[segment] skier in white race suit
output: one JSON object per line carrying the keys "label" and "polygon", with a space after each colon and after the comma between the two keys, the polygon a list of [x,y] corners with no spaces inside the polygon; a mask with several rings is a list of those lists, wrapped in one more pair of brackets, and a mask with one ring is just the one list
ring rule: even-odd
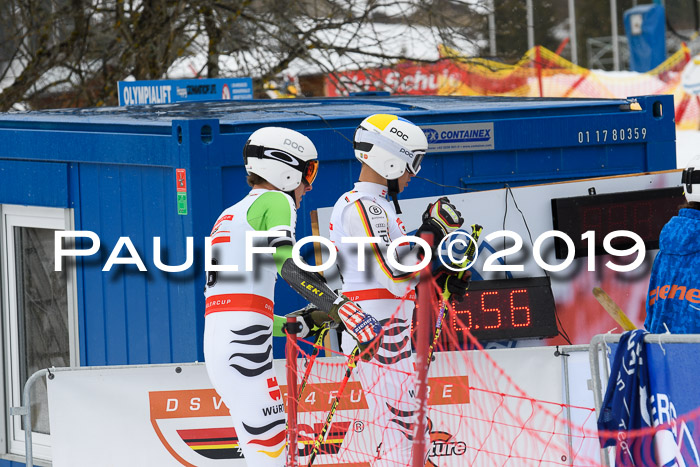
{"label": "skier in white race suit", "polygon": [[[377,114],[365,119],[356,130],[354,137],[355,156],[362,164],[359,180],[351,191],[344,193],[335,204],[330,218],[330,237],[338,250],[338,260],[342,281],[342,293],[362,307],[363,311],[377,319],[383,325],[383,336],[373,360],[356,367],[368,404],[375,437],[379,446],[369,452],[377,455],[371,465],[379,467],[410,465],[418,404],[414,397],[415,371],[410,334],[415,298],[415,287],[418,281],[417,273],[403,273],[393,268],[387,259],[387,247],[394,240],[406,235],[406,230],[400,216],[397,196],[418,171],[428,146],[426,137],[421,129],[409,121],[395,115]],[[433,232],[435,245],[463,224],[461,215],[446,197],[428,206],[423,216],[423,223],[416,234]],[[343,242],[343,237],[377,237],[381,242],[366,246],[364,253],[365,273],[358,265],[358,244]],[[465,295],[468,275],[463,280],[454,275],[442,274],[438,287],[448,286],[455,295]],[[400,264],[418,264],[418,247],[414,253],[406,243],[396,250]],[[347,354],[354,344],[343,337],[343,351]]]}
{"label": "skier in white race suit", "polygon": [[[302,270],[292,259],[292,249],[295,242],[296,211],[304,194],[310,190],[318,169],[317,151],[312,142],[302,134],[286,128],[266,127],[253,132],[243,151],[248,184],[253,188],[243,199],[223,212],[214,225],[211,235],[211,264],[220,270],[208,270],[205,291],[206,302],[204,340],[204,352],[206,367],[211,382],[231,413],[239,444],[247,464],[252,467],[283,467],[286,460],[286,422],[282,396],[273,367],[272,335],[282,335],[280,318],[273,315],[274,289],[278,273],[296,291],[315,306],[316,311],[309,311],[301,320],[306,331],[331,319],[343,325],[362,348],[367,347],[365,356],[370,358],[381,328],[376,319],[363,313],[356,304],[330,290],[322,276]],[[246,237],[255,232],[266,235],[253,239],[252,246],[259,248],[273,248],[274,253],[256,253],[251,272],[246,270]],[[238,271],[225,271],[221,269],[236,265]]]}

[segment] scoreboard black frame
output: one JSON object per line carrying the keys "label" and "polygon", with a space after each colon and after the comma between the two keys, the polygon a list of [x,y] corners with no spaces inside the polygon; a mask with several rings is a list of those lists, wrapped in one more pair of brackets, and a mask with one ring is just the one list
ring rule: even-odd
{"label": "scoreboard black frame", "polygon": [[[683,186],[673,187],[562,198],[551,199],[553,228],[568,235],[575,245],[575,258],[588,256],[588,240],[582,240],[581,236],[588,231],[595,231],[595,255],[607,254],[602,246],[605,236],[613,231],[624,230],[632,231],[641,237],[647,250],[659,249],[659,235],[663,227],[678,211],[678,207],[685,202]],[[618,237],[610,244],[617,249],[625,249],[634,246],[634,241],[627,237]],[[555,238],[555,253],[557,259],[564,259],[567,255],[567,245],[559,238]]]}
{"label": "scoreboard black frame", "polygon": [[531,278],[472,281],[463,301],[454,301],[454,310],[446,317],[451,330],[456,333],[459,344],[465,344],[464,331],[468,330],[478,341],[500,341],[521,339],[555,337],[558,333],[555,304],[549,277],[544,276]]}

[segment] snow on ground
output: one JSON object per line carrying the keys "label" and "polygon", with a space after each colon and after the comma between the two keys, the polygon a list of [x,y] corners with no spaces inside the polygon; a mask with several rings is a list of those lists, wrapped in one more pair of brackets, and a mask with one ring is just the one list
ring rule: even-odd
{"label": "snow on ground", "polygon": [[686,130],[682,131],[676,130],[676,152],[677,168],[685,168],[689,161],[694,157],[700,154],[700,131],[696,131]]}

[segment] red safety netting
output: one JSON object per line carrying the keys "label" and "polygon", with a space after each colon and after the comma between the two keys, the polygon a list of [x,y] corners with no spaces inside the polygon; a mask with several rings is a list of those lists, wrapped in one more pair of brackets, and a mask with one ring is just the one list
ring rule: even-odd
{"label": "red safety netting", "polygon": [[[427,457],[423,465],[512,465],[599,465],[600,461],[597,433],[589,428],[595,419],[595,408],[569,405],[562,402],[562,384],[555,360],[541,367],[538,361],[527,362],[528,349],[485,351],[466,329],[461,337],[445,326],[442,342],[466,341],[469,351],[441,351],[441,344],[429,369],[426,425]],[[348,355],[332,358],[320,358],[313,361],[306,386],[300,397],[297,422],[290,421],[290,427],[298,439],[298,464],[307,466],[315,444],[323,430],[335,398],[342,391],[326,433],[319,445],[314,465],[413,465],[410,454],[405,452],[406,434],[410,435],[409,448],[420,439],[415,433],[418,417],[410,410],[418,410],[415,363],[397,368],[374,359],[368,362],[361,361],[348,372]],[[429,293],[419,295],[419,307],[426,307],[429,317],[418,319],[413,332],[426,328],[432,341],[440,308],[439,295],[433,282],[428,282]],[[312,357],[302,352],[295,378],[300,386]],[[396,345],[396,332],[389,322],[385,327],[385,340]],[[357,373],[362,366],[366,374],[362,384]],[[508,370],[519,368],[517,376],[511,377]],[[385,407],[390,414],[389,423],[383,413]],[[444,319],[450,319],[449,308]]]}
{"label": "red safety netting", "polygon": [[[300,397],[297,420],[290,420],[290,428],[298,438],[297,465],[308,465],[315,443],[319,443],[313,465],[368,466],[473,466],[591,466],[615,464],[616,449],[601,451],[599,435],[619,440],[617,453],[631,445],[638,450],[637,459],[661,459],[678,461],[678,465],[691,465],[698,456],[690,429],[698,423],[700,408],[688,414],[675,414],[673,421],[647,430],[597,433],[594,404],[583,406],[567,403],[562,385],[561,359],[542,358],[543,352],[554,353],[552,347],[485,350],[466,328],[458,331],[445,325],[428,373],[427,413],[424,418],[417,416],[420,401],[414,397],[418,392],[416,377],[420,366],[413,363],[421,352],[424,356],[428,350],[417,344],[409,367],[395,368],[376,359],[348,366],[348,356],[329,351],[335,357],[314,359],[300,350],[297,370],[291,372],[300,387],[308,369],[308,382]],[[435,283],[430,280],[418,294],[418,319],[414,321],[413,338],[422,329],[427,330],[432,341],[440,310],[446,311],[443,319],[451,319],[451,307],[443,308]],[[405,447],[413,448],[422,438],[426,443],[426,455],[416,463]],[[399,334],[390,322],[385,324],[384,339],[394,345]],[[416,436],[420,419],[425,423],[424,437]],[[469,350],[442,350],[457,347],[456,341]],[[328,418],[336,396],[339,402],[333,414]],[[358,378],[359,367],[365,367],[365,378]],[[390,422],[382,413],[385,407],[390,413]],[[601,455],[609,456],[609,464],[603,462]],[[319,439],[327,423],[327,433]]]}

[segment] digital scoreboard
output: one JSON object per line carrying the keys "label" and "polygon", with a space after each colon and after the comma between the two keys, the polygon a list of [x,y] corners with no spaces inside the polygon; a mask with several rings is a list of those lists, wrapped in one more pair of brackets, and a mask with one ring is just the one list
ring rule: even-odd
{"label": "digital scoreboard", "polygon": [[558,334],[554,302],[549,276],[532,278],[472,281],[462,302],[454,301],[454,310],[447,318],[447,323],[456,334],[461,345],[464,341],[464,331],[469,331],[478,341],[493,341],[552,337]]}
{"label": "digital scoreboard", "polygon": [[[553,223],[553,228],[566,234],[571,238],[575,246],[575,257],[588,256],[588,240],[582,239],[582,235],[588,231],[595,231],[595,255],[604,254],[603,242],[606,235],[617,230],[626,230],[634,232],[641,237],[647,250],[657,249],[659,245],[659,235],[663,227],[678,211],[679,206],[685,202],[683,187],[677,187],[632,191],[564,198],[551,199]],[[618,249],[633,247],[634,241],[628,237],[617,237],[611,244]],[[561,239],[555,238],[555,252],[558,259],[566,258],[566,245]]]}

